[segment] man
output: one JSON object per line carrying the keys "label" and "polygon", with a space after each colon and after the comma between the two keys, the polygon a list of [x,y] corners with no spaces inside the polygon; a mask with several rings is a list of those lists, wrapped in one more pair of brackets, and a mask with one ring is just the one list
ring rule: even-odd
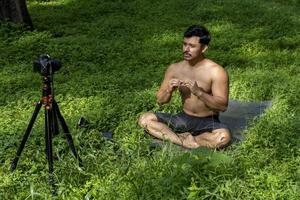
{"label": "man", "polygon": [[226,110],[228,104],[229,82],[228,74],[225,69],[211,60],[205,58],[204,53],[207,49],[210,41],[210,35],[207,29],[203,26],[193,25],[188,28],[184,34],[183,47],[183,61],[170,65],[166,71],[164,79],[157,93],[157,102],[161,105],[169,102],[173,93],[177,88],[181,95],[183,107],[183,112],[174,115],[166,113],[156,113],[148,112],[141,115],[139,121],[139,125],[145,129],[149,134],[157,138],[165,140],[169,140],[174,143],[187,148],[197,148],[203,146],[211,148],[222,148],[229,144],[231,139],[230,133],[227,127],[218,120],[218,112]]}

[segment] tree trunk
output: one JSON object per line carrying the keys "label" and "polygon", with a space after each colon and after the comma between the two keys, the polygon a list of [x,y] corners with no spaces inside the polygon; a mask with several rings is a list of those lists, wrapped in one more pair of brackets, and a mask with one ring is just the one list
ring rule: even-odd
{"label": "tree trunk", "polygon": [[0,20],[4,20],[11,21],[15,23],[19,23],[27,25],[30,29],[31,30],[33,30],[33,25],[29,14],[27,9],[26,2],[25,0],[0,0]]}

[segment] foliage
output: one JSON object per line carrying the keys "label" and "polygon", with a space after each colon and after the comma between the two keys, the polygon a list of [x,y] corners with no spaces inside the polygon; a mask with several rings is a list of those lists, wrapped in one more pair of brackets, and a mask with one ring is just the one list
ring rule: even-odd
{"label": "foliage", "polygon": [[[4,23],[0,24],[0,66],[1,72],[0,89],[0,160],[1,164],[0,199],[185,199],[299,199],[300,189],[300,129],[299,98],[300,33],[299,1],[291,0],[260,1],[256,0],[200,1],[193,0],[181,1],[109,0],[95,1],[55,0],[51,1],[29,0],[28,7],[36,30],[32,32],[26,31],[20,26]],[[151,148],[151,141],[137,125],[138,116],[143,112],[150,110],[175,112],[180,110],[180,100],[177,93],[171,104],[160,108],[155,104],[155,95],[167,65],[181,59],[182,32],[191,24],[204,24],[211,31],[212,41],[207,56],[225,67],[230,74],[230,98],[251,101],[272,100],[273,105],[262,118],[256,119],[245,133],[247,140],[220,151],[202,149],[186,151],[165,141],[161,147]],[[84,168],[80,168],[68,149],[64,138],[60,135],[56,136],[53,142],[55,162],[55,180],[57,184],[57,196],[52,196],[48,181],[47,163],[44,152],[43,117],[39,117],[20,159],[17,169],[13,174],[9,172],[10,162],[14,155],[33,111],[32,103],[41,97],[41,75],[32,72],[32,61],[40,54],[46,52],[63,63],[63,67],[55,75],[55,94],[62,112],[71,130],[74,141],[84,162]],[[92,123],[84,129],[76,129],[76,123],[82,115]],[[108,141],[99,135],[99,131],[110,131],[114,133],[114,141]]]}

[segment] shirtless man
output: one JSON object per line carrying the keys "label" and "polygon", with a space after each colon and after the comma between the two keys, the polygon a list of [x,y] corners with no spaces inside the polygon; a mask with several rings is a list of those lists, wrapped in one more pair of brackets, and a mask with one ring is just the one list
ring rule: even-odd
{"label": "shirtless man", "polygon": [[148,112],[141,115],[139,119],[139,125],[145,129],[149,134],[157,138],[165,140],[169,140],[174,143],[187,148],[197,148],[203,146],[211,148],[220,148],[224,147],[230,143],[231,138],[229,130],[226,125],[219,122],[218,113],[226,110],[228,104],[229,82],[228,75],[225,69],[211,60],[205,58],[204,53],[208,47],[210,36],[206,28],[197,25],[193,25],[184,33],[183,46],[183,61],[170,65],[166,71],[164,79],[156,95],[158,104],[162,105],[169,102],[174,91],[178,89],[181,95],[183,107],[183,112],[174,115],[167,113],[158,113]]}

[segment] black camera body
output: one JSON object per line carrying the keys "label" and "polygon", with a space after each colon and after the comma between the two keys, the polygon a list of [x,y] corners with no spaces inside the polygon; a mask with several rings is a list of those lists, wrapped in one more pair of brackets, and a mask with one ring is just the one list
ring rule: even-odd
{"label": "black camera body", "polygon": [[38,59],[33,62],[33,71],[38,72],[39,72],[41,75],[46,76],[50,75],[57,71],[61,68],[61,64],[59,61],[52,59],[51,58],[48,54],[43,54],[38,57]]}

